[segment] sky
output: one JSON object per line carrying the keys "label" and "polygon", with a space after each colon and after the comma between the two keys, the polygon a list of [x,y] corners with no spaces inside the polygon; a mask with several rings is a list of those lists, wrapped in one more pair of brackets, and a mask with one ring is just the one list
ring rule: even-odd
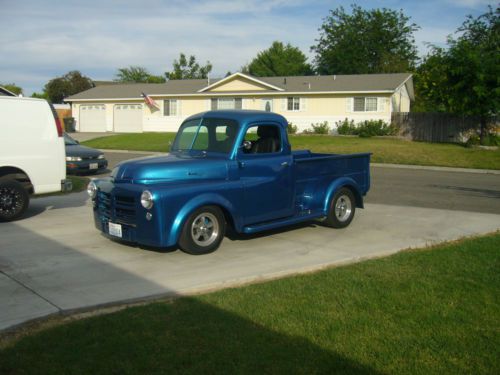
{"label": "sky", "polygon": [[182,53],[195,56],[200,63],[212,62],[212,77],[223,77],[229,71],[238,71],[261,51],[268,48],[276,40],[298,46],[312,62],[313,53],[309,50],[319,36],[318,29],[330,10],[342,6],[348,11],[353,2],[365,9],[379,8],[402,9],[421,29],[414,34],[421,56],[427,52],[426,42],[444,46],[448,35],[453,34],[469,14],[475,16],[486,13],[488,4],[494,6],[499,3],[486,0],[395,0],[369,1],[283,0],[154,0],[67,0],[63,1],[45,0],[0,0],[0,22],[2,29],[0,36],[0,83],[14,83],[23,88],[25,96],[42,91],[45,83],[72,70],[78,70],[94,80],[114,80],[118,68],[134,65],[143,66],[153,74],[160,75],[172,69],[172,63]]}

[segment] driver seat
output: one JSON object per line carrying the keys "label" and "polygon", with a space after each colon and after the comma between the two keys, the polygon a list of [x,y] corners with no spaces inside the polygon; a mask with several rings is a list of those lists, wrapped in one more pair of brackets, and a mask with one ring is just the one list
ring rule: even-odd
{"label": "driver seat", "polygon": [[253,144],[253,153],[272,153],[278,151],[280,146],[279,139],[279,135],[277,134],[278,128],[274,126],[259,126],[257,130],[257,134],[260,138]]}

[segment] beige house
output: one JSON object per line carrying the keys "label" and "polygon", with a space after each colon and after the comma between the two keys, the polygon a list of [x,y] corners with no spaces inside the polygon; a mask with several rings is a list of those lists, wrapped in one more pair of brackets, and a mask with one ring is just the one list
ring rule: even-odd
{"label": "beige house", "polygon": [[[84,132],[137,132],[176,131],[183,120],[190,115],[209,110],[226,109],[248,109],[272,111],[281,114],[298,127],[300,131],[310,128],[311,124],[326,121],[334,129],[337,122],[347,118],[358,122],[369,119],[381,119],[390,123],[392,112],[408,112],[414,95],[413,88],[412,75],[407,73],[391,74],[273,77],[254,77],[240,73],[236,73],[222,79],[212,80],[201,79],[191,80],[174,80],[161,84],[124,84],[102,85],[69,97],[64,101],[71,103],[72,115],[76,120],[76,130]],[[156,107],[145,104],[142,92],[155,101]]]}

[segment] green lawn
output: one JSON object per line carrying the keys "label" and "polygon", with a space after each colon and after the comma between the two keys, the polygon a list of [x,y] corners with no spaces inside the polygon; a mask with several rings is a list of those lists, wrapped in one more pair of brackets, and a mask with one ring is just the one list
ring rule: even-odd
{"label": "green lawn", "polygon": [[368,374],[500,374],[500,234],[488,236],[439,246],[429,249],[403,252],[389,257],[249,286],[130,308],[110,314],[93,317],[45,329],[3,347],[0,353],[0,374],[7,374],[218,374],[232,373],[248,374],[322,374],[345,373]]}
{"label": "green lawn", "polygon": [[[487,169],[500,169],[500,150],[485,150],[473,148],[467,148],[460,145],[450,144],[438,144],[419,142],[413,142],[390,138],[366,138],[311,135],[297,135],[289,137],[294,149],[310,149],[315,152],[340,153],[373,152],[372,161],[378,163],[410,164],[415,165],[440,166]],[[87,146],[104,149],[113,149],[168,152],[170,143],[173,139],[176,133],[142,133],[140,134],[124,134],[94,139],[83,143]]]}

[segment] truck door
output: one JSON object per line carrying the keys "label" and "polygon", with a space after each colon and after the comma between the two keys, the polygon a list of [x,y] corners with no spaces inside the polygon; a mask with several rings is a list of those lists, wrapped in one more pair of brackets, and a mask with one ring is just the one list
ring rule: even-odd
{"label": "truck door", "polygon": [[240,179],[244,188],[243,216],[244,224],[253,224],[283,218],[293,215],[293,195],[292,158],[289,146],[284,143],[281,129],[278,124],[266,124],[251,125],[246,131],[244,140],[247,147],[240,147],[237,155]]}

